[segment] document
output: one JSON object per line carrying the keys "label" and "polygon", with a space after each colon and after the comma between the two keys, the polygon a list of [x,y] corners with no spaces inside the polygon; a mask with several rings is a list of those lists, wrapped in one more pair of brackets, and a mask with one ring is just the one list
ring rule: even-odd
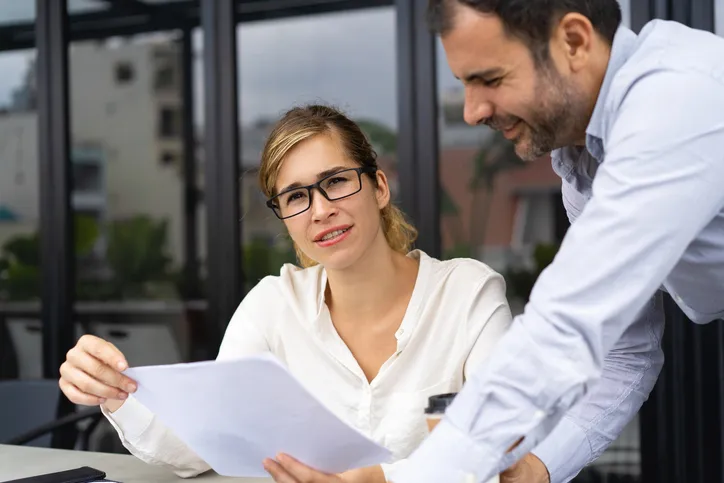
{"label": "document", "polygon": [[264,458],[274,458],[280,452],[286,453],[313,468],[328,473],[336,473],[355,468],[388,462],[392,456],[390,452],[338,418],[301,385],[271,353],[232,360],[128,368],[124,373],[138,382],[138,388],[134,396],[220,475],[238,477],[253,477],[268,476],[262,465]]}

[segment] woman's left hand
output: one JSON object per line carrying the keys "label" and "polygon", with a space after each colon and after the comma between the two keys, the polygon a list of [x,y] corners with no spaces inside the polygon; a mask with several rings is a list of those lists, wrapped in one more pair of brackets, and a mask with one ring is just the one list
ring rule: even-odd
{"label": "woman's left hand", "polygon": [[340,474],[330,474],[324,473],[309,467],[289,456],[285,454],[279,454],[276,461],[271,459],[265,459],[263,463],[265,469],[273,478],[276,483],[385,483],[385,478],[382,469],[378,466],[353,470]]}

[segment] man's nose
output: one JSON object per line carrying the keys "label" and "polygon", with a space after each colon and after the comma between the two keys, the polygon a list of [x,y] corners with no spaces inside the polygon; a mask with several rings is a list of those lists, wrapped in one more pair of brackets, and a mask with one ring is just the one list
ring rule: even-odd
{"label": "man's nose", "polygon": [[494,113],[494,109],[492,104],[482,93],[478,92],[466,91],[464,110],[464,119],[467,124],[472,125],[477,125],[485,122],[492,117]]}

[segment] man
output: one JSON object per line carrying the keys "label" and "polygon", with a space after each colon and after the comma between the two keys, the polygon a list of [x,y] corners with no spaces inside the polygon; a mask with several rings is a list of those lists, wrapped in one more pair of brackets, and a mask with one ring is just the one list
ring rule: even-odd
{"label": "man", "polygon": [[652,387],[662,362],[659,344],[662,328],[660,289],[668,292],[690,319],[700,324],[724,317],[724,62],[724,39],[671,22],[653,21],[637,35],[620,24],[621,13],[616,0],[430,0],[429,21],[441,38],[450,68],[466,87],[465,118],[469,124],[486,124],[501,131],[514,143],[518,156],[531,162],[552,151],[553,168],[561,177],[564,202],[573,223],[554,261],[539,278],[525,310],[476,376],[469,380],[438,427],[411,458],[394,483],[428,483],[487,480],[524,457],[504,475],[503,481],[537,482],[570,480],[580,469],[603,451],[640,407]]}

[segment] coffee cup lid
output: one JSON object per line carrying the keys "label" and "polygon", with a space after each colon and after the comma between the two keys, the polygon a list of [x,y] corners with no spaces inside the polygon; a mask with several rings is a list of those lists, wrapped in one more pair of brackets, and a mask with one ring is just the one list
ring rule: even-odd
{"label": "coffee cup lid", "polygon": [[452,402],[457,394],[458,393],[447,393],[445,394],[435,395],[428,398],[428,407],[425,408],[425,413],[428,414],[444,413],[447,408]]}

